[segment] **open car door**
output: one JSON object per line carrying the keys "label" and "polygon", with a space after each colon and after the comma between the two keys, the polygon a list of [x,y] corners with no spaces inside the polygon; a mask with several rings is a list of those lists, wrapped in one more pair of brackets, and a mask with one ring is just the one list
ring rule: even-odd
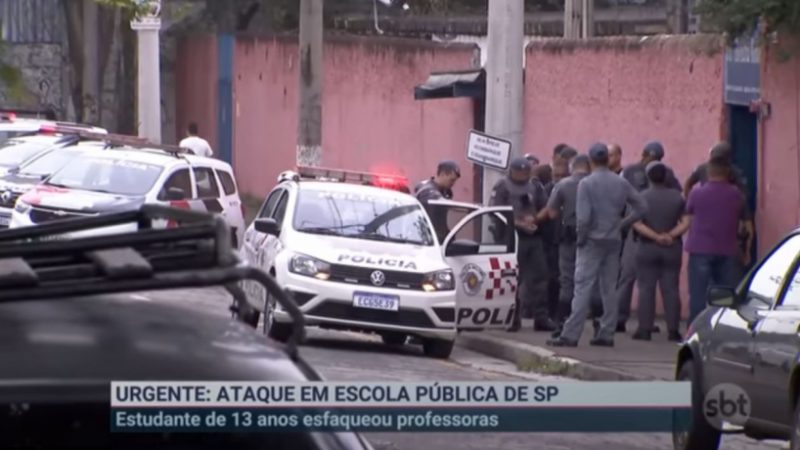
{"label": "open car door", "polygon": [[429,203],[430,215],[438,234],[445,228],[447,232],[441,243],[445,260],[454,272],[456,279],[456,328],[463,331],[472,331],[486,329],[506,329],[512,325],[517,285],[517,260],[516,256],[517,238],[513,220],[513,209],[508,206],[486,207],[447,201],[437,201]]}

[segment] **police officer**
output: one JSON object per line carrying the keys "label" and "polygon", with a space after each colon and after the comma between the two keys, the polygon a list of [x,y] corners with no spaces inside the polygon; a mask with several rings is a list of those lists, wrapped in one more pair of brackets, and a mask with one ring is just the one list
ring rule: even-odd
{"label": "police officer", "polygon": [[570,163],[570,176],[560,181],[556,184],[548,202],[546,209],[542,210],[537,217],[538,222],[560,218],[558,254],[559,286],[560,284],[559,299],[555,314],[556,321],[560,328],[569,315],[574,289],[575,260],[577,235],[576,226],[576,209],[578,185],[581,180],[590,174],[590,158],[585,155],[577,155]]}
{"label": "police officer", "polygon": [[684,214],[685,203],[680,192],[666,187],[667,168],[662,162],[655,161],[648,164],[646,169],[650,187],[643,192],[642,196],[647,203],[648,209],[642,220],[632,226],[639,239],[637,258],[637,281],[639,296],[638,309],[639,327],[633,335],[633,339],[650,340],[655,318],[656,286],[660,286],[668,330],[668,339],[672,341],[680,341],[682,336],[679,332],[680,318],[679,277],[682,263],[683,248],[678,229]]}
{"label": "police officer", "polygon": [[418,184],[415,188],[415,196],[425,207],[432,222],[438,238],[441,243],[449,232],[447,224],[447,210],[440,208],[435,208],[431,205],[429,205],[429,201],[440,199],[452,199],[453,195],[452,189],[461,175],[459,166],[456,162],[447,160],[438,163],[436,175]]}
{"label": "police officer", "polygon": [[493,188],[490,203],[494,206],[513,206],[515,223],[519,238],[519,244],[517,253],[519,272],[519,288],[517,294],[514,322],[509,331],[519,331],[521,324],[521,309],[527,305],[534,319],[534,331],[553,331],[556,325],[549,319],[546,301],[548,274],[543,244],[535,219],[538,212],[546,206],[546,198],[542,184],[531,182],[531,163],[524,157],[516,157],[511,162],[508,176],[498,181]]}
{"label": "police officer", "polygon": [[[589,344],[597,346],[614,346],[613,335],[617,321],[618,307],[615,303],[614,286],[618,273],[621,238],[620,228],[638,221],[646,211],[647,207],[640,194],[627,182],[608,169],[609,153],[606,144],[596,143],[588,150],[593,172],[578,183],[576,210],[576,266],[574,282],[575,286],[571,311],[559,336],[547,341],[547,345],[576,347],[583,332],[584,325],[589,313],[593,284],[599,282],[604,312],[600,322],[600,328]],[[620,217],[628,204],[632,212],[624,218]]]}
{"label": "police officer", "polygon": [[[626,329],[626,323],[630,316],[633,289],[636,279],[636,265],[637,243],[634,235],[626,228],[622,230],[624,238],[620,268],[616,294],[619,307],[619,322],[617,326],[617,332],[625,333]],[[653,141],[646,144],[642,152],[641,160],[624,168],[621,174],[637,191],[641,192],[648,188],[648,181],[645,168],[648,164],[654,161],[661,161],[665,154],[663,145],[657,141]],[[666,167],[667,172],[665,186],[681,191],[681,186],[670,167]]]}

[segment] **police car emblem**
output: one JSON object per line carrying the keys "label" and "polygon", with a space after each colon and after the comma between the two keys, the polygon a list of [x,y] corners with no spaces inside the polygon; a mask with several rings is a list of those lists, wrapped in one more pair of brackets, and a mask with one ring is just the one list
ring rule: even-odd
{"label": "police car emblem", "polygon": [[465,265],[461,272],[460,276],[465,292],[471,296],[477,295],[480,291],[484,281],[486,274],[480,267],[470,262],[469,264]]}
{"label": "police car emblem", "polygon": [[385,275],[382,271],[376,270],[377,271],[373,271],[370,275],[370,280],[374,286],[382,286],[385,282]]}

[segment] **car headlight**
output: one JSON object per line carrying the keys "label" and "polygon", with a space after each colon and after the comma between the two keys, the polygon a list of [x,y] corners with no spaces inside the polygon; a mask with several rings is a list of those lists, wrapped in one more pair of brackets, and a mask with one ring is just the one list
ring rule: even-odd
{"label": "car headlight", "polygon": [[424,279],[422,286],[426,292],[442,291],[455,290],[455,279],[452,270],[444,270],[427,274]]}
{"label": "car headlight", "polygon": [[16,204],[14,209],[17,213],[24,214],[25,214],[29,212],[31,208],[31,205],[25,202],[24,203],[21,199],[16,202]]}
{"label": "car headlight", "polygon": [[322,280],[328,280],[330,277],[330,264],[309,256],[301,255],[296,255],[292,257],[289,266],[290,272],[297,274],[316,278]]}

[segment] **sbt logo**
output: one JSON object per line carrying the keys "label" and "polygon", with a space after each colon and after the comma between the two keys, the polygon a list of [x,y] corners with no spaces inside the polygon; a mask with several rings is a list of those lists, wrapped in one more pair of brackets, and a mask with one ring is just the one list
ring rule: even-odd
{"label": "sbt logo", "polygon": [[736,426],[743,426],[749,418],[751,413],[751,400],[745,391],[737,385],[731,384],[719,384],[712,387],[708,392],[705,397],[703,405],[703,412],[708,422],[714,427],[719,430],[723,430],[725,423]]}

